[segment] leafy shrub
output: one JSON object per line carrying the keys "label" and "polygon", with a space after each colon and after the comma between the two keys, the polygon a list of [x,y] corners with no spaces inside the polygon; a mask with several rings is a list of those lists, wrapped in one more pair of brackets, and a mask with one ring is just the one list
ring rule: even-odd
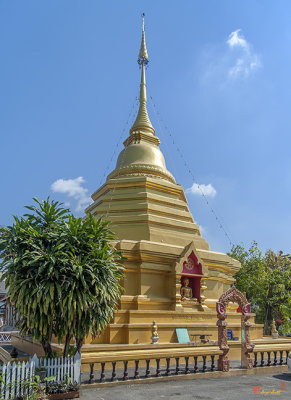
{"label": "leafy shrub", "polygon": [[48,382],[46,386],[46,394],[50,394],[63,393],[69,392],[78,391],[79,387],[79,386],[75,381],[74,383],[70,382],[60,382],[62,383],[54,382]]}

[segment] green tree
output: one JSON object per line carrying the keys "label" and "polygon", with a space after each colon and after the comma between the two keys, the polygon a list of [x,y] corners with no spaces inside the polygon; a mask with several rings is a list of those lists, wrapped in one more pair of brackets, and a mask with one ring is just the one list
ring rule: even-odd
{"label": "green tree", "polygon": [[281,250],[277,254],[271,250],[268,250],[265,255],[265,267],[268,272],[267,274],[268,290],[266,301],[266,323],[269,328],[272,319],[279,319],[283,321],[283,323],[280,329],[282,333],[291,333],[291,324],[290,320],[291,316],[291,263],[289,257],[284,256]]}
{"label": "green tree", "polygon": [[0,265],[9,288],[8,293],[18,315],[21,334],[29,334],[34,339],[39,340],[48,356],[53,354],[51,344],[54,336],[59,342],[65,342],[64,351],[64,356],[68,355],[70,341],[74,338],[76,345],[76,350],[80,350],[85,337],[91,332],[93,336],[99,334],[111,320],[120,298],[121,290],[120,281],[123,275],[123,268],[119,263],[121,256],[112,244],[114,237],[108,226],[108,222],[104,222],[100,219],[96,220],[89,214],[85,219],[77,218],[70,214],[68,209],[64,209],[60,203],[48,199],[41,202],[34,198],[36,205],[25,207],[32,212],[20,218],[14,216],[14,225],[0,228],[0,249],[2,260]]}
{"label": "green tree", "polygon": [[251,303],[253,309],[256,313],[256,322],[264,324],[264,330],[265,334],[270,334],[272,320],[282,319],[281,333],[286,333],[291,331],[290,316],[291,318],[291,264],[290,259],[281,252],[276,253],[269,249],[265,254],[260,251],[256,242],[254,241],[248,251],[241,245],[234,246],[228,255],[240,261],[241,263],[241,268],[235,275],[236,281],[235,285],[243,292]]}

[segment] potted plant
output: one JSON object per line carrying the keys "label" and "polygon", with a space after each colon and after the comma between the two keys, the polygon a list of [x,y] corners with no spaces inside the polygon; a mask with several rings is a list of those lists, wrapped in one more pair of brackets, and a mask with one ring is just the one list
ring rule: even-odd
{"label": "potted plant", "polygon": [[56,400],[69,399],[79,398],[79,386],[77,383],[73,383],[69,380],[66,382],[47,382],[46,387],[46,393],[48,397],[48,399],[52,400]]}
{"label": "potted plant", "polygon": [[42,366],[41,367],[35,368],[35,375],[40,377],[39,378],[41,383],[45,382],[47,379],[46,380],[47,371],[46,367]]}
{"label": "potted plant", "polygon": [[[29,379],[24,379],[21,383],[23,394],[19,395],[14,399],[16,400],[47,400],[48,398],[45,392],[44,384],[41,382],[40,378],[37,374],[32,381]],[[44,378],[47,379],[49,378]]]}

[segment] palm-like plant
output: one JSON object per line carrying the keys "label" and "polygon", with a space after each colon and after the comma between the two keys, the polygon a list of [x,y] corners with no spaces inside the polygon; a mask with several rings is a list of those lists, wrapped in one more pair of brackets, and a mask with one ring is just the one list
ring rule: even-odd
{"label": "palm-like plant", "polygon": [[108,223],[101,220],[96,220],[89,214],[86,219],[77,218],[69,214],[69,209],[64,209],[60,203],[48,199],[41,202],[35,198],[36,205],[26,208],[32,212],[20,218],[14,217],[14,225],[0,228],[0,248],[2,260],[1,267],[4,272],[4,277],[9,288],[8,294],[17,312],[19,320],[19,327],[22,334],[29,334],[35,339],[40,341],[47,355],[52,356],[51,342],[53,336],[60,341],[65,341],[64,356],[68,355],[70,341],[75,338],[77,350],[81,348],[85,336],[90,332],[93,336],[100,333],[110,321],[118,304],[121,291],[120,280],[123,274],[123,270],[119,263],[121,256],[112,245],[113,235],[108,227]]}

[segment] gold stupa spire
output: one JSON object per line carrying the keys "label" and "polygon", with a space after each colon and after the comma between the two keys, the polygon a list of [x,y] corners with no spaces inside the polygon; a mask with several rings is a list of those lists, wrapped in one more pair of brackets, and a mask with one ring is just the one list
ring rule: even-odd
{"label": "gold stupa spire", "polygon": [[142,15],[143,20],[142,27],[142,38],[140,50],[138,58],[138,63],[140,64],[143,59],[146,63],[146,65],[149,61],[146,45],[145,37],[144,20],[144,14],[145,16],[144,12]]}
{"label": "gold stupa spire", "polygon": [[146,106],[147,99],[146,94],[145,66],[147,65],[149,61],[145,38],[144,19],[144,14],[142,14],[143,19],[142,30],[142,37],[140,49],[138,57],[138,63],[141,67],[141,75],[140,92],[140,96],[139,100],[140,104],[138,114],[134,123],[130,130],[130,134],[131,133],[138,131],[151,132],[149,133],[155,134],[155,131],[153,127],[149,118]]}
{"label": "gold stupa spire", "polygon": [[141,75],[139,107],[138,113],[129,135],[124,142],[124,148],[119,155],[115,169],[108,175],[107,180],[115,178],[129,177],[133,176],[156,177],[175,183],[175,180],[171,173],[167,170],[163,154],[159,148],[160,141],[157,136],[149,118],[146,106],[147,97],[146,96],[146,91],[145,68],[149,61],[145,40],[144,19],[144,13],[143,15],[142,38],[141,45],[138,57],[138,63],[141,68]]}

